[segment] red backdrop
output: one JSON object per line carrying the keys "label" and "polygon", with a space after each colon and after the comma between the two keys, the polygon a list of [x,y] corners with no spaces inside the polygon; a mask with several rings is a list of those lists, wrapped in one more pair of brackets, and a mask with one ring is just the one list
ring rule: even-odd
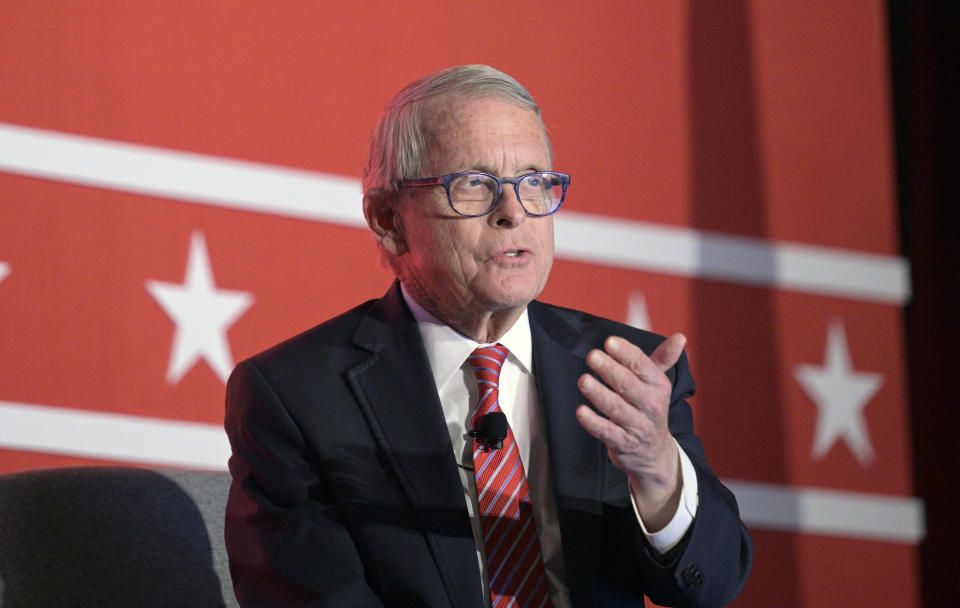
{"label": "red backdrop", "polygon": [[0,3],[0,471],[100,462],[224,469],[227,449],[221,429],[225,375],[234,362],[385,290],[390,281],[361,222],[358,176],[367,137],[386,99],[406,83],[430,71],[461,63],[489,63],[519,78],[540,102],[555,150],[555,168],[572,174],[572,187],[557,223],[558,259],[543,298],[667,333],[686,332],[699,391],[693,402],[698,428],[714,467],[736,493],[756,544],[755,571],[736,606],[918,605],[916,546],[925,534],[921,503],[913,497],[901,308],[909,299],[909,271],[897,244],[886,29],[883,2],[643,3],[626,0],[593,5],[563,1],[548,8],[505,2],[451,6],[444,2],[203,2]]}

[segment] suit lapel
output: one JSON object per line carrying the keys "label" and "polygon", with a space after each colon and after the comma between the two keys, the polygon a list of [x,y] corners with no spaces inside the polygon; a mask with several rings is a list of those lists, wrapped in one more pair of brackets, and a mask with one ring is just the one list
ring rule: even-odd
{"label": "suit lapel", "polygon": [[577,379],[588,370],[585,360],[588,349],[577,329],[558,315],[555,310],[533,301],[528,308],[530,317],[536,380],[547,434],[556,495],[567,579],[574,605],[591,605],[596,597],[597,581],[602,536],[601,521],[606,453],[601,444],[585,432],[575,418],[575,408],[586,401],[576,386]]}
{"label": "suit lapel", "polygon": [[358,401],[369,421],[377,442],[417,514],[453,606],[482,606],[482,596],[474,542],[459,475],[442,410],[417,325],[410,314],[396,284],[370,311],[360,324],[354,336],[354,343],[372,353],[370,357],[347,372],[348,379]]}

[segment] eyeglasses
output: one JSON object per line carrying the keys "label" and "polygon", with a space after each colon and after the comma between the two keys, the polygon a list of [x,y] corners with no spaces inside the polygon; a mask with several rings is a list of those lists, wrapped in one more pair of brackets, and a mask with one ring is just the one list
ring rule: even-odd
{"label": "eyeglasses", "polygon": [[474,217],[487,215],[495,209],[502,196],[503,183],[512,184],[517,198],[527,215],[534,217],[546,216],[555,213],[562,205],[570,178],[568,174],[549,171],[527,173],[517,178],[502,178],[480,172],[462,172],[444,175],[440,177],[420,178],[401,181],[399,187],[420,187],[442,185],[446,191],[449,203],[454,212],[462,216]]}

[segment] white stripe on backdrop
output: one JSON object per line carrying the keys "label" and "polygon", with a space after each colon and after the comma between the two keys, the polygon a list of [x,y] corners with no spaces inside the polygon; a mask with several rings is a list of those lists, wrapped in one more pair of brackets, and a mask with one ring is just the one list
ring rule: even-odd
{"label": "white stripe on backdrop", "polygon": [[[357,227],[364,226],[360,205],[361,190],[359,180],[314,172],[144,146],[0,123],[0,170],[30,176],[240,210],[253,211]],[[776,242],[571,212],[562,212],[556,217],[557,256],[565,259],[693,277],[890,304],[905,304],[910,296],[909,262],[900,257],[786,242]]]}
{"label": "white stripe on backdrop", "polygon": [[[154,464],[218,470],[225,469],[230,450],[225,433],[219,425],[197,423],[0,401],[0,448],[59,454],[142,464]],[[923,502],[916,498],[786,486],[734,480],[723,480],[737,497],[744,522],[753,528],[912,544],[918,543],[925,535]]]}

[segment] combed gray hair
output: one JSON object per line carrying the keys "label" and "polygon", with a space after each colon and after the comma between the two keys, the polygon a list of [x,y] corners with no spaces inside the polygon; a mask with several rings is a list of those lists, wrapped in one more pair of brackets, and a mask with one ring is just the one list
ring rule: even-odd
{"label": "combed gray hair", "polygon": [[428,100],[450,93],[462,95],[468,98],[494,97],[502,99],[523,108],[533,110],[542,121],[540,109],[528,91],[512,77],[490,66],[473,64],[453,67],[433,73],[412,83],[400,91],[387,105],[381,118],[372,135],[362,176],[364,194],[374,189],[386,193],[396,193],[398,181],[420,177],[426,139],[421,115],[423,107]]}

